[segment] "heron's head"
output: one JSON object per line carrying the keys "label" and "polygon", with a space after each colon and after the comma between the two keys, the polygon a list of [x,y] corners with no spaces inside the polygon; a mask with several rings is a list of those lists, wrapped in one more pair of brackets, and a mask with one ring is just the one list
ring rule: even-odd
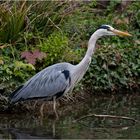
{"label": "heron's head", "polygon": [[101,25],[97,30],[96,32],[98,37],[101,38],[99,37],[110,35],[111,36],[115,35],[124,36],[133,36],[127,32],[125,32],[115,29],[109,25]]}

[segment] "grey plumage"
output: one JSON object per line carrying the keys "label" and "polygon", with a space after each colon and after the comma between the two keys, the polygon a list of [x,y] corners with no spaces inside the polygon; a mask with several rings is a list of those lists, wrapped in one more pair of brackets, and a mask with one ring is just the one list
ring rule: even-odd
{"label": "grey plumage", "polygon": [[[51,100],[53,96],[60,96],[57,94],[65,93],[66,89],[70,88],[71,82],[71,72],[68,71],[70,71],[71,67],[75,67],[74,66],[68,63],[60,63],[53,65],[46,68],[41,71],[35,75],[30,79],[20,88],[12,94],[10,98],[11,98],[11,102],[16,102],[20,100],[24,100],[40,98],[45,98],[49,100]],[[68,73],[69,72],[69,75]]]}

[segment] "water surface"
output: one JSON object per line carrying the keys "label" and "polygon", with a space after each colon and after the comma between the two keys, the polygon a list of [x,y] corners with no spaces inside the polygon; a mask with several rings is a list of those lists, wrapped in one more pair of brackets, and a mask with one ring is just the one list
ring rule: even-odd
{"label": "water surface", "polygon": [[65,108],[72,108],[64,115],[60,116],[59,120],[49,119],[50,118],[38,119],[38,118],[28,114],[29,115],[7,114],[0,114],[0,139],[10,138],[21,139],[33,139],[60,138],[58,139],[75,138],[75,139],[82,138],[84,139],[89,138],[102,138],[106,139],[110,138],[114,139],[119,138],[132,139],[136,139],[140,138],[140,124],[132,121],[120,119],[116,119],[102,118],[102,119],[95,117],[88,117],[82,120],[78,121],[74,123],[73,121],[82,116],[87,115],[93,113],[100,114],[121,115],[134,118],[135,119],[140,120],[140,96],[123,95],[125,96],[117,95],[116,96],[100,97],[93,97],[87,101],[83,101],[79,103],[73,103]]}

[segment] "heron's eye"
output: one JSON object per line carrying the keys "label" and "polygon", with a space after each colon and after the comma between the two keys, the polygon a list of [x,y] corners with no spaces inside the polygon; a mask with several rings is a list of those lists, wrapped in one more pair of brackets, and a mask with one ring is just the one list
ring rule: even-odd
{"label": "heron's eye", "polygon": [[111,31],[110,28],[107,28],[107,31]]}

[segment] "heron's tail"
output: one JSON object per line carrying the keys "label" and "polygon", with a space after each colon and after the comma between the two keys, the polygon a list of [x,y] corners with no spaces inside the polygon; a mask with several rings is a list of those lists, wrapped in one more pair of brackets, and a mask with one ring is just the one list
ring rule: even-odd
{"label": "heron's tail", "polygon": [[10,103],[16,103],[18,100],[17,96],[19,91],[22,89],[23,85],[22,85],[18,87],[14,92],[10,94],[9,99]]}

